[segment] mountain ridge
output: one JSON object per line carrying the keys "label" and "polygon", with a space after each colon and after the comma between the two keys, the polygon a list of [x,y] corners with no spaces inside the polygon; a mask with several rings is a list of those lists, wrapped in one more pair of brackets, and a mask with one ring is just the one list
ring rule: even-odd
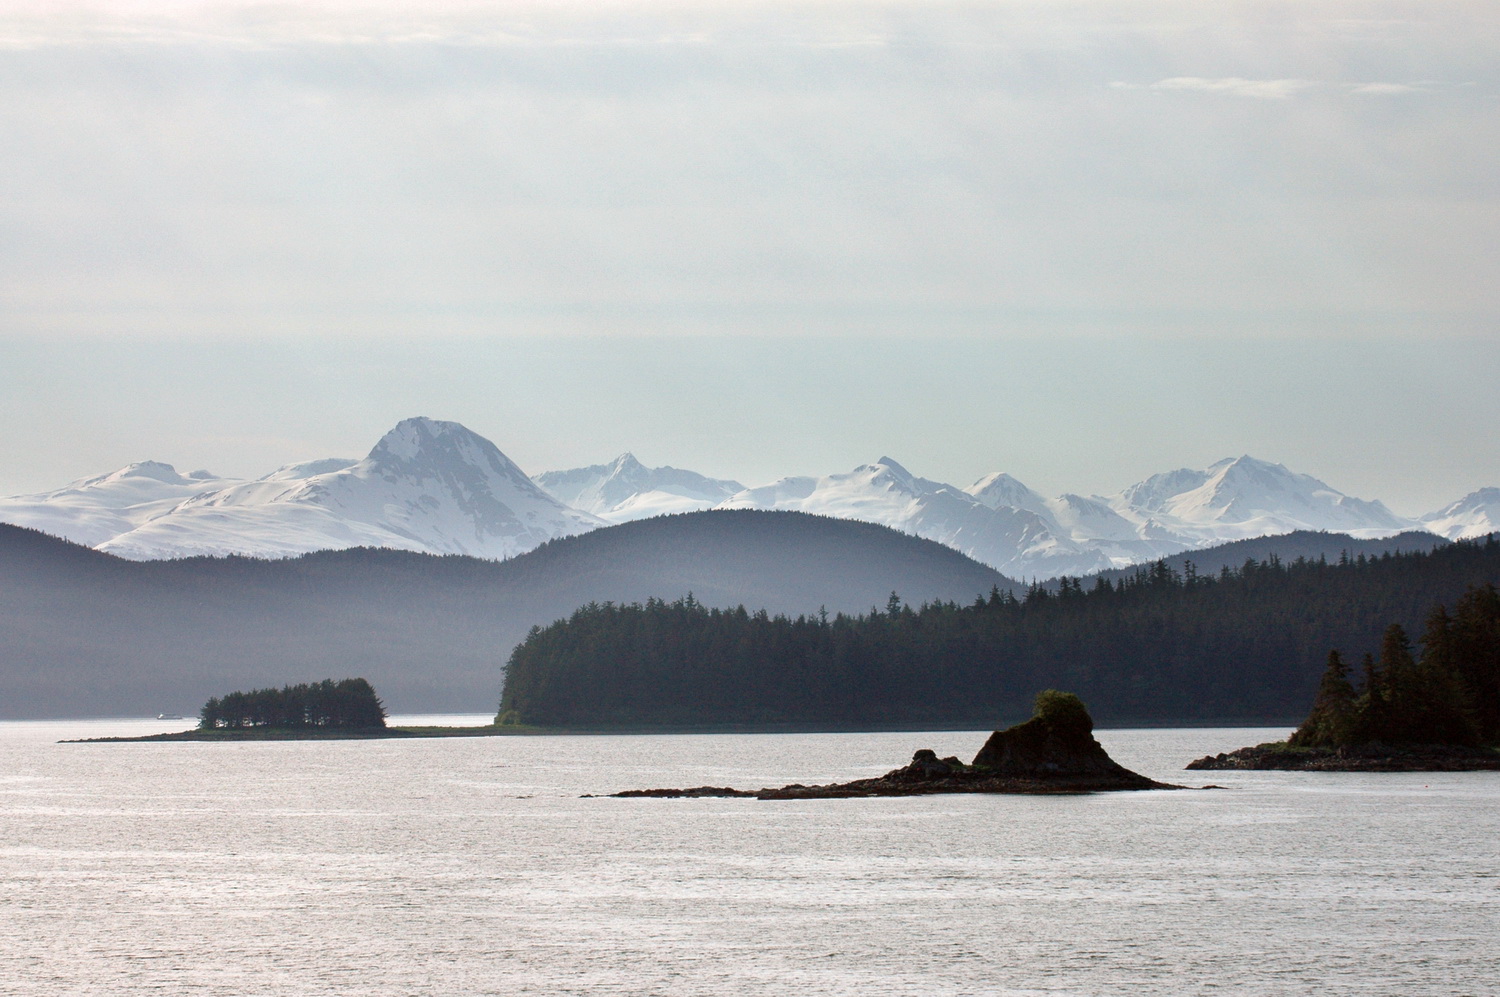
{"label": "mountain ridge", "polygon": [[24,528],[0,524],[0,717],[184,713],[227,688],[273,686],[327,676],[362,675],[375,684],[391,708],[407,712],[491,712],[498,703],[504,661],[531,627],[549,624],[592,602],[629,602],[692,596],[704,605],[785,613],[866,612],[899,590],[907,600],[967,601],[1013,582],[951,549],[872,524],[785,513],[715,511],[659,517],[553,540],[505,561],[387,549],[349,548],[278,559],[231,557],[133,561]]}
{"label": "mountain ridge", "polygon": [[946,544],[1012,577],[1044,580],[1123,568],[1234,540],[1310,530],[1373,538],[1418,528],[1449,539],[1480,536],[1500,526],[1500,488],[1483,488],[1420,518],[1399,517],[1378,501],[1348,496],[1318,479],[1248,455],[1154,474],[1110,496],[1065,493],[1049,499],[1003,471],[982,476],[966,489],[918,476],[889,456],[834,475],[788,477],[754,487],[669,466],[649,468],[628,452],[605,464],[528,476],[490,441],[456,423],[414,417],[397,424],[361,459],[327,458],[288,464],[254,481],[221,478],[202,470],[183,475],[167,464],[148,460],[37,495],[0,499],[0,518],[141,560],[207,555],[293,556],[313,550],[374,546],[495,558],[513,557],[553,538],[665,514],[710,509],[792,510],[880,524]]}

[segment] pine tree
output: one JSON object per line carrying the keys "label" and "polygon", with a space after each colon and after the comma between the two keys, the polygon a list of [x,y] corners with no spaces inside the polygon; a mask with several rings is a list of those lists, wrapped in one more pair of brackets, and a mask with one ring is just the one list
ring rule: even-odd
{"label": "pine tree", "polygon": [[1356,698],[1354,689],[1348,678],[1348,669],[1337,649],[1329,652],[1327,664],[1310,715],[1289,739],[1291,745],[1305,747],[1333,747],[1349,744],[1355,733],[1356,712],[1355,707]]}
{"label": "pine tree", "polygon": [[1409,639],[1404,628],[1397,624],[1390,624],[1383,634],[1380,653],[1380,666],[1386,708],[1383,729],[1378,732],[1377,740],[1388,743],[1410,742],[1412,738],[1412,718],[1421,690]]}
{"label": "pine tree", "polygon": [[1452,622],[1443,606],[1436,606],[1429,615],[1423,639],[1423,652],[1417,670],[1415,687],[1420,698],[1408,707],[1412,714],[1408,734],[1412,741],[1435,744],[1476,745],[1480,743],[1479,731],[1463,677],[1457,667]]}
{"label": "pine tree", "polygon": [[1361,692],[1355,703],[1356,719],[1351,738],[1352,743],[1379,743],[1389,735],[1387,700],[1384,678],[1373,654],[1367,653],[1362,658],[1363,683]]}
{"label": "pine tree", "polygon": [[1449,636],[1453,667],[1471,707],[1478,735],[1484,744],[1500,744],[1500,591],[1492,584],[1470,589],[1455,603]]}

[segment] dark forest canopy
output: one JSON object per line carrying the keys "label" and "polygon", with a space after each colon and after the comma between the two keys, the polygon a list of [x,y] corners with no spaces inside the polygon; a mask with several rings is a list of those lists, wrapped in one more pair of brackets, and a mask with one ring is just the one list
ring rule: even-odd
{"label": "dark forest canopy", "polygon": [[1288,741],[1294,747],[1352,747],[1375,744],[1396,745],[1500,745],[1500,593],[1493,584],[1472,589],[1458,599],[1451,614],[1445,606],[1435,607],[1427,617],[1420,656],[1414,656],[1405,628],[1391,623],[1383,633],[1379,655],[1365,654],[1359,692],[1350,678],[1348,666],[1338,650],[1331,650],[1311,713]]}
{"label": "dark forest canopy", "polygon": [[1414,628],[1435,603],[1451,603],[1471,587],[1500,582],[1500,543],[1493,537],[1431,551],[1284,562],[1274,557],[1207,575],[1157,562],[1120,581],[1066,579],[1054,593],[1036,585],[1020,597],[997,590],[965,606],[950,601],[912,608],[893,594],[885,607],[862,615],[790,616],[706,607],[693,599],[588,605],[548,628],[535,628],[511,656],[501,706],[502,715],[538,725],[634,725],[769,724],[865,726],[955,725],[989,727],[1002,718],[1026,716],[1031,689],[1060,686],[1076,690],[1105,722],[1285,721],[1306,711],[1331,645],[1362,653],[1390,620]]}
{"label": "dark forest canopy", "polygon": [[200,710],[199,729],[225,729],[268,728],[280,730],[385,728],[386,715],[383,705],[369,682],[361,677],[336,681],[326,679],[319,682],[230,693],[221,698],[211,698]]}

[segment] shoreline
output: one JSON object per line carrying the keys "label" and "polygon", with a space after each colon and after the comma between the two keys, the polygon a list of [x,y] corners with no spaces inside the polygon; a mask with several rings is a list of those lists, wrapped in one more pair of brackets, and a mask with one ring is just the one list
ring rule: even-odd
{"label": "shoreline", "polygon": [[[197,729],[142,735],[63,739],[57,743],[123,743],[183,741],[218,742],[313,740],[367,740],[416,738],[523,736],[713,735],[957,733],[980,733],[993,727],[989,724],[959,725],[891,725],[887,726],[774,724],[628,725],[600,727],[553,727],[494,724],[473,726],[395,726],[386,728],[336,731],[332,730],[243,729],[206,731]],[[1173,723],[1168,721],[1100,726],[1099,731],[1243,729],[1295,727],[1295,723],[1238,720],[1218,722]],[[20,721],[16,722],[68,722],[56,719],[45,721]],[[89,721],[115,718],[83,718]]]}
{"label": "shoreline", "polygon": [[365,740],[470,737],[513,736],[543,733],[535,728],[489,725],[472,727],[398,727],[334,730],[258,729],[254,728],[230,730],[191,730],[146,735],[67,739],[57,743],[230,742],[336,740]]}
{"label": "shoreline", "polygon": [[1433,745],[1397,746],[1369,745],[1335,748],[1310,748],[1292,747],[1283,741],[1252,746],[1197,759],[1187,765],[1186,770],[1308,771],[1313,772],[1426,772],[1500,771],[1500,749]]}

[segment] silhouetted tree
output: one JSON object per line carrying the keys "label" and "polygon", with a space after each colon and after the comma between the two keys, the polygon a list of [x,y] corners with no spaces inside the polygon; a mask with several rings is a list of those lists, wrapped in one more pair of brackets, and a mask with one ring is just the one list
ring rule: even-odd
{"label": "silhouetted tree", "polygon": [[284,729],[324,728],[331,729],[382,728],[386,726],[386,715],[383,705],[368,681],[361,677],[336,681],[326,679],[316,683],[231,693],[221,698],[210,698],[200,711],[199,728],[204,729],[239,729],[257,727]]}
{"label": "silhouetted tree", "polygon": [[1327,665],[1320,684],[1313,708],[1308,717],[1289,739],[1289,743],[1296,746],[1336,746],[1349,743],[1355,732],[1356,711],[1355,706],[1356,695],[1348,676],[1348,669],[1337,649],[1329,652]]}

